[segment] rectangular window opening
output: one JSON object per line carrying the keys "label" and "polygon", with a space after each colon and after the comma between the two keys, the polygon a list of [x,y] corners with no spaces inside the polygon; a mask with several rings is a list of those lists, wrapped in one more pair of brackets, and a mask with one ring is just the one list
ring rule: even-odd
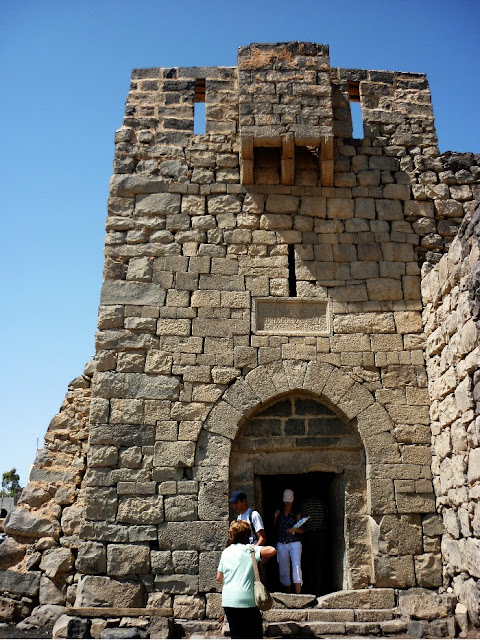
{"label": "rectangular window opening", "polygon": [[288,247],[288,255],[289,291],[289,297],[297,297],[296,275],[295,272],[295,248],[293,244],[289,244]]}
{"label": "rectangular window opening", "polygon": [[350,81],[348,84],[348,91],[352,124],[352,138],[357,139],[364,139],[363,119],[360,99],[359,82]]}
{"label": "rectangular window opening", "polygon": [[206,133],[206,106],[205,101],[206,87],[206,83],[205,79],[196,79],[195,83],[194,102],[194,135],[202,135]]}

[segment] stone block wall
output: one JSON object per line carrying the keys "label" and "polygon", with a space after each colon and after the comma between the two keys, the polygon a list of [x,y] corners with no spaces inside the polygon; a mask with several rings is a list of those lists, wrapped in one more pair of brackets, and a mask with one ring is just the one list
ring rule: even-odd
{"label": "stone block wall", "polygon": [[0,621],[21,619],[29,615],[35,605],[74,603],[76,591],[74,579],[76,556],[83,544],[78,537],[79,527],[84,511],[84,502],[81,484],[87,464],[88,446],[88,423],[91,395],[91,381],[93,373],[93,363],[88,363],[83,374],[71,382],[59,412],[52,420],[46,432],[44,447],[39,449],[30,473],[29,483],[22,493],[17,507],[5,521],[5,530],[9,537],[0,547]]}
{"label": "stone block wall", "polygon": [[[468,154],[439,154],[427,81],[423,74],[329,68],[328,47],[303,42],[240,48],[239,67],[134,69],[123,125],[118,131],[106,226],[105,261],[94,365],[88,370],[92,385],[78,392],[86,402],[78,436],[75,414],[60,425],[67,427],[48,447],[68,470],[57,474],[51,453],[41,455],[26,495],[46,483],[45,508],[31,504],[9,520],[9,532],[21,545],[30,537],[43,539],[37,525],[48,505],[51,546],[58,561],[56,603],[96,604],[112,602],[106,583],[115,583],[132,607],[162,598],[162,604],[173,605],[176,617],[203,617],[218,606],[218,585],[213,581],[218,556],[225,542],[229,519],[228,494],[241,483],[254,503],[259,475],[329,473],[345,474],[345,565],[339,578],[342,588],[441,588],[443,523],[437,514],[432,482],[441,466],[435,448],[432,468],[431,444],[429,378],[436,370],[424,362],[425,330],[430,336],[432,319],[422,325],[421,262],[431,267],[447,249],[478,194],[478,158]],[[9,579],[48,579],[48,564],[18,564],[12,551],[3,562]],[[361,100],[365,137],[353,140],[349,101]],[[193,134],[195,103],[205,97],[206,134]],[[292,423],[280,419],[273,432],[271,410],[282,402],[290,403]],[[20,518],[39,508],[31,534]],[[310,411],[300,415],[297,408],[309,400]]]}
{"label": "stone block wall", "polygon": [[479,279],[480,269],[480,206],[465,218],[448,252],[433,269],[426,274],[421,282],[425,306],[424,315],[427,367],[431,400],[432,468],[438,513],[442,515],[445,532],[442,538],[442,551],[444,562],[444,584],[452,587],[459,600],[467,609],[472,622],[479,626],[480,591],[478,586],[480,577],[480,416],[479,393],[480,371]]}

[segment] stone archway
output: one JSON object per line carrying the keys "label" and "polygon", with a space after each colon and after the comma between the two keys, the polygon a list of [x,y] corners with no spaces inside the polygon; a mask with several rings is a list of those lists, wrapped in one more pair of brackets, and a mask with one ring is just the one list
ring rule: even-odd
{"label": "stone archway", "polygon": [[281,396],[292,393],[304,393],[320,399],[336,410],[358,435],[365,453],[365,500],[356,522],[352,523],[352,534],[359,537],[367,550],[368,563],[363,553],[362,561],[358,561],[352,556],[345,586],[357,588],[375,582],[374,577],[370,522],[377,516],[395,511],[395,501],[392,466],[402,464],[399,449],[393,435],[393,426],[390,417],[369,391],[342,370],[330,364],[292,360],[285,360],[259,366],[230,386],[212,409],[204,424],[197,443],[194,475],[199,484],[198,512],[200,520],[228,522],[228,502],[232,443],[237,439],[245,421],[257,411]]}

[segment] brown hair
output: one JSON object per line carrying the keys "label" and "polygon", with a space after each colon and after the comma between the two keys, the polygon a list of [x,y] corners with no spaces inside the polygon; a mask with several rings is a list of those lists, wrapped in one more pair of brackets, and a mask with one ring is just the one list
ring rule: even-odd
{"label": "brown hair", "polygon": [[250,526],[247,521],[238,520],[234,520],[230,525],[228,533],[228,537],[227,546],[234,544],[248,544],[250,537],[251,533]]}

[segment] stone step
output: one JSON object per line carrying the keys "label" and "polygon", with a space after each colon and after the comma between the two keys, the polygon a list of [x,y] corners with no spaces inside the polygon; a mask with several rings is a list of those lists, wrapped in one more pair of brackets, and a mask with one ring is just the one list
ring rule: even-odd
{"label": "stone step", "polygon": [[397,616],[395,610],[389,609],[321,609],[317,608],[299,609],[286,609],[274,608],[263,613],[264,621],[273,622],[302,621],[315,622],[313,621],[336,622],[376,622],[392,620]]}
{"label": "stone step", "polygon": [[374,636],[378,635],[385,636],[394,636],[407,632],[407,621],[398,619],[379,622],[327,622],[323,621],[297,622],[292,621],[267,623],[265,629],[265,637],[290,637],[294,638],[303,637],[326,637],[347,635],[350,636]]}

